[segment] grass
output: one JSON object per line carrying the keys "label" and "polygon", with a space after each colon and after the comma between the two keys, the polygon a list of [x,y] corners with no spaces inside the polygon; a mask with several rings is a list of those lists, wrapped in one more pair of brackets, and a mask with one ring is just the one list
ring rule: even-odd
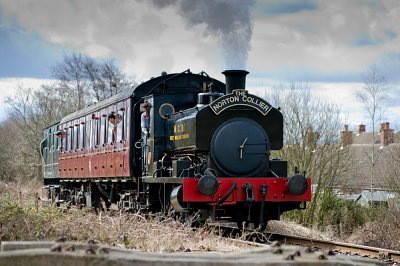
{"label": "grass", "polygon": [[383,206],[375,206],[370,208],[370,215],[371,219],[361,227],[354,231],[346,240],[352,243],[372,246],[380,248],[395,250],[400,250],[400,210],[398,206],[393,206],[389,207]]}
{"label": "grass", "polygon": [[[77,209],[63,210],[49,206],[43,208],[38,200],[38,193],[41,187],[40,183],[0,183],[0,241],[15,240],[56,240],[61,238],[70,241],[96,241],[103,244],[150,252],[210,251],[219,252],[238,251],[252,247],[240,241],[230,241],[219,236],[210,228],[204,227],[196,229],[191,228],[191,220],[182,222],[171,217],[164,217],[144,215],[140,213],[106,212],[95,213],[87,209]],[[396,208],[389,208],[382,206],[374,207],[361,212],[355,211],[354,206],[342,205],[337,203],[330,206],[329,210],[324,212],[322,229],[326,234],[321,233],[317,230],[308,229],[293,223],[272,221],[268,223],[267,229],[279,233],[286,233],[301,236],[325,239],[335,236],[335,240],[389,249],[400,250],[400,210]],[[364,217],[362,223],[354,222],[359,221],[360,217]],[[358,212],[363,215],[357,216]]]}
{"label": "grass", "polygon": [[[61,238],[67,241],[94,241],[104,244],[132,249],[141,251],[156,252],[199,251],[211,251],[220,252],[239,251],[250,247],[243,243],[229,241],[213,233],[212,229],[204,227],[193,230],[190,225],[192,221],[181,222],[171,217],[147,216],[137,213],[107,212],[95,213],[87,209],[77,210],[79,209],[63,210],[50,206],[44,207],[40,206],[35,190],[26,189],[25,185],[0,183],[0,241],[21,240],[56,240]],[[40,184],[27,184],[29,188],[36,187],[40,188]]]}

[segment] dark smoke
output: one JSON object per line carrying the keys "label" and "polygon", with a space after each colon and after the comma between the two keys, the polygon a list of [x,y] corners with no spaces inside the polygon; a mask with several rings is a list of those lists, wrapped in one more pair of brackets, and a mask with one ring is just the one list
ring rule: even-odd
{"label": "dark smoke", "polygon": [[179,14],[184,17],[189,25],[205,24],[207,33],[221,38],[221,48],[225,61],[227,69],[245,69],[246,62],[248,57],[248,52],[250,49],[250,42],[252,34],[251,9],[254,5],[255,0],[152,0],[154,5],[161,8],[172,5],[177,6]]}

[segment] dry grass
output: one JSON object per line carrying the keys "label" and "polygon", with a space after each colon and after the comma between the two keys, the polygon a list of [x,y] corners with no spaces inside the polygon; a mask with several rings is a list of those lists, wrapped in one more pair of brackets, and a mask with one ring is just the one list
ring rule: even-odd
{"label": "dry grass", "polygon": [[387,209],[385,208],[383,209],[376,210],[373,214],[375,218],[374,220],[367,223],[359,229],[355,230],[351,236],[345,240],[350,243],[372,246],[375,247],[388,249],[395,250],[400,250],[400,210],[397,208],[391,208]]}
{"label": "dry grass", "polygon": [[312,229],[305,227],[293,222],[283,221],[269,221],[268,224],[267,228],[266,228],[268,232],[271,232],[279,234],[284,234],[301,237],[318,239],[323,240],[331,240],[333,239],[332,235],[328,233],[329,232],[323,233],[321,232],[316,229]]}
{"label": "dry grass", "polygon": [[[37,182],[21,183],[0,183],[0,240],[56,240],[62,238],[68,241],[96,241],[100,243],[142,251],[153,252],[179,252],[183,251],[216,252],[222,252],[239,251],[252,248],[244,242],[238,241],[230,241],[217,235],[213,229],[205,227],[196,229],[191,228],[191,220],[180,221],[170,217],[164,217],[144,215],[140,213],[106,212],[96,213],[87,209],[68,209],[63,210],[51,207],[42,207],[37,198],[41,189],[41,184]],[[399,224],[400,212],[383,215],[383,219],[376,222],[371,222],[355,232],[348,240],[350,242],[400,250],[400,235]],[[329,239],[342,240],[333,234],[325,233],[304,227],[292,222],[278,221],[269,221],[267,231],[278,233],[329,240]],[[393,237],[389,237],[388,232],[392,232]],[[245,235],[240,239],[246,239]],[[263,238],[260,233],[259,237]]]}
{"label": "dry grass", "polygon": [[77,211],[76,212],[65,215],[63,220],[56,225],[52,225],[52,230],[56,235],[63,236],[70,240],[86,241],[91,239],[111,245],[123,246],[128,248],[142,251],[155,252],[196,251],[214,251],[221,252],[241,250],[243,245],[240,246],[217,236],[207,229],[203,228],[193,230],[190,226],[191,222],[182,223],[172,218],[168,218],[145,216],[138,213],[134,214],[121,213],[117,214],[105,213],[101,213],[97,215],[91,212]]}
{"label": "dry grass", "polygon": [[56,240],[60,238],[70,241],[96,241],[100,243],[122,247],[136,250],[152,252],[203,251],[225,252],[242,250],[251,247],[243,243],[230,241],[215,234],[208,228],[201,228],[194,230],[190,227],[191,221],[181,222],[169,217],[145,216],[139,213],[105,212],[97,214],[91,211],[74,209],[64,211],[51,207],[41,207],[37,200],[37,193],[40,189],[40,184],[20,184],[0,183],[0,240]]}

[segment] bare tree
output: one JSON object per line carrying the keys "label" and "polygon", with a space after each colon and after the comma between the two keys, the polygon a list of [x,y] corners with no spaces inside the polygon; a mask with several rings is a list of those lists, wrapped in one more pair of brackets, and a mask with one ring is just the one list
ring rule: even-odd
{"label": "bare tree", "polygon": [[100,65],[100,72],[102,81],[105,85],[100,88],[104,88],[102,99],[109,97],[118,93],[134,85],[133,81],[125,76],[116,66],[113,59],[108,61],[106,61]]}
{"label": "bare tree", "polygon": [[23,156],[15,156],[24,150],[24,139],[21,135],[19,129],[14,122],[9,119],[0,123],[0,162],[1,160],[0,169],[0,180],[5,181],[10,181],[29,175],[29,168],[25,167],[24,166]]}
{"label": "bare tree", "polygon": [[102,62],[97,62],[91,58],[80,54],[73,54],[64,57],[63,61],[56,65],[52,69],[53,75],[58,81],[57,87],[67,95],[72,100],[74,109],[78,110],[84,107],[90,102],[102,100],[118,93],[134,85],[133,78],[128,77],[114,64],[114,60],[110,60]]}
{"label": "bare tree", "polygon": [[26,167],[32,175],[30,177],[39,176],[41,162],[39,152],[37,151],[39,142],[42,135],[42,130],[45,124],[39,114],[37,108],[35,94],[32,88],[25,88],[20,84],[15,98],[7,98],[6,102],[8,103],[11,108],[10,113],[10,119],[14,124],[17,130],[16,135],[22,135],[21,142],[23,149],[14,149],[13,155],[21,160],[26,166]]}
{"label": "bare tree", "polygon": [[356,92],[356,96],[358,100],[362,103],[364,110],[367,114],[369,119],[371,119],[373,132],[375,132],[375,127],[377,123],[381,120],[382,116],[385,111],[386,104],[388,99],[387,90],[387,84],[384,76],[380,74],[376,65],[372,65],[362,76],[363,82],[364,84],[362,89]]}
{"label": "bare tree", "polygon": [[317,97],[311,94],[310,90],[306,85],[299,83],[283,83],[276,87],[273,96],[273,101],[275,106],[280,106],[284,117],[284,148],[276,153],[276,155],[288,161],[289,173],[294,172],[296,167],[302,171],[306,171],[307,175],[311,177],[314,185],[314,190],[313,199],[308,208],[301,218],[303,223],[310,224],[321,221],[323,214],[322,203],[334,195],[334,189],[341,181],[340,179],[341,173],[345,168],[343,162],[348,154],[348,149],[340,149],[338,142],[338,135],[341,125],[339,117],[340,111],[335,105],[324,102]]}
{"label": "bare tree", "polygon": [[5,99],[10,108],[9,113],[9,123],[13,123],[15,136],[19,136],[18,148],[14,149],[12,153],[14,159],[23,163],[25,168],[28,169],[29,177],[40,177],[41,171],[41,157],[39,151],[39,144],[43,137],[43,129],[48,126],[58,121],[64,116],[71,111],[68,98],[54,86],[43,86],[36,89],[23,87],[21,83],[17,89],[15,97]]}
{"label": "bare tree", "polygon": [[52,71],[54,76],[58,81],[58,85],[59,89],[67,94],[69,98],[73,100],[71,104],[74,104],[76,110],[83,108],[86,104],[86,99],[89,94],[88,88],[88,81],[85,75],[85,67],[84,65],[85,59],[82,55],[78,54],[73,54],[70,56],[64,56],[63,62],[53,67]]}
{"label": "bare tree", "polygon": [[366,73],[362,75],[364,85],[362,89],[356,92],[356,96],[357,98],[363,106],[363,108],[367,115],[370,120],[372,127],[372,134],[371,141],[372,145],[370,150],[367,155],[369,159],[370,174],[370,188],[372,193],[374,188],[375,172],[375,167],[377,162],[378,156],[382,153],[376,148],[375,139],[377,131],[376,126],[381,119],[384,112],[385,112],[386,104],[388,100],[387,89],[387,84],[384,76],[380,74],[376,65],[373,65],[368,69]]}

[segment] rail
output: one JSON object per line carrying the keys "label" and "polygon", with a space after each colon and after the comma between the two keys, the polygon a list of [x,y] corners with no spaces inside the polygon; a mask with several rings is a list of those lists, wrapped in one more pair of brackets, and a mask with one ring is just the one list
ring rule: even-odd
{"label": "rail", "polygon": [[219,234],[229,238],[234,238],[239,237],[247,242],[252,241],[260,243],[268,243],[274,245],[296,245],[309,248],[313,250],[323,250],[327,255],[342,254],[363,257],[373,259],[377,259],[386,263],[400,263],[400,251],[379,248],[361,245],[352,244],[334,241],[317,239],[295,236],[269,232],[262,232],[255,230],[247,230],[243,231],[229,225],[228,226],[219,224],[210,224],[210,226],[217,228]]}
{"label": "rail", "polygon": [[305,246],[327,250],[334,252],[347,254],[356,255],[364,257],[374,258],[384,260],[388,262],[392,261],[393,262],[400,263],[400,251],[391,250],[373,247],[346,243],[308,238],[279,234],[271,233],[271,238],[285,244],[289,244]]}

